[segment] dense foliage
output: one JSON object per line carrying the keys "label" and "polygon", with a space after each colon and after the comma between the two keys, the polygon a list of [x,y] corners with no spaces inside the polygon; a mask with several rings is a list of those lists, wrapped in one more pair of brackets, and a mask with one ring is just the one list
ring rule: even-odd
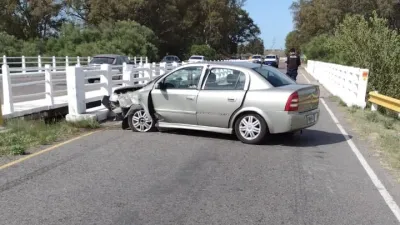
{"label": "dense foliage", "polygon": [[368,68],[370,72],[368,91],[376,90],[383,94],[391,96],[396,98],[400,98],[400,38],[399,30],[400,26],[400,3],[390,0],[369,0],[349,1],[345,4],[340,0],[299,0],[293,3],[292,7],[296,29],[292,32],[288,34],[286,41],[286,47],[296,46],[303,53],[307,56],[307,59],[325,61],[345,65]]}
{"label": "dense foliage", "polygon": [[[200,1],[184,0],[69,0],[62,1],[44,0],[1,0],[0,5],[0,33],[0,39],[15,43],[5,46],[0,46],[0,54],[15,55],[25,54],[34,55],[91,55],[99,53],[117,53],[135,55],[145,55],[152,58],[161,57],[168,53],[185,57],[201,45],[209,46],[209,50],[218,52],[214,57],[228,56],[237,53],[239,44],[245,44],[257,39],[261,31],[242,7],[246,0],[204,0]],[[22,44],[27,46],[21,48]]]}

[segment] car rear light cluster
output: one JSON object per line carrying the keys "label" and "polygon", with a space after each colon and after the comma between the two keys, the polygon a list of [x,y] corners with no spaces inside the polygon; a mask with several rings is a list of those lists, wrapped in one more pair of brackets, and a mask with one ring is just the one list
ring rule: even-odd
{"label": "car rear light cluster", "polygon": [[299,103],[299,97],[297,92],[295,92],[291,94],[288,99],[285,106],[285,111],[298,111]]}

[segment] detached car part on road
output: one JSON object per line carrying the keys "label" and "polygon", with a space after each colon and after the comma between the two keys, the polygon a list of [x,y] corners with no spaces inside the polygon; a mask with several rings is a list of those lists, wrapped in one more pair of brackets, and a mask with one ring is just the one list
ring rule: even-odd
{"label": "detached car part on road", "polygon": [[147,132],[155,129],[172,128],[198,130],[230,134],[234,133],[243,143],[254,144],[260,144],[269,134],[286,133],[292,133],[315,125],[319,118],[319,87],[315,85],[308,85],[298,84],[283,73],[272,67],[249,62],[202,62],[183,65],[165,74],[161,75],[144,85],[121,87],[114,90],[113,96],[104,96],[103,104],[118,115],[123,121],[123,128],[129,128],[136,132]]}

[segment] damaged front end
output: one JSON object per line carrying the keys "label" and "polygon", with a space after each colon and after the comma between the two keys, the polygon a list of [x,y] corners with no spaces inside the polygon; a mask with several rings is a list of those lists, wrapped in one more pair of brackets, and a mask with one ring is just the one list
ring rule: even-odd
{"label": "damaged front end", "polygon": [[114,117],[114,120],[123,120],[125,116],[128,112],[130,108],[133,104],[138,104],[138,95],[137,91],[141,89],[144,85],[131,85],[133,86],[129,86],[119,87],[113,90],[113,94],[110,96],[103,96],[102,103],[102,105],[111,111]]}

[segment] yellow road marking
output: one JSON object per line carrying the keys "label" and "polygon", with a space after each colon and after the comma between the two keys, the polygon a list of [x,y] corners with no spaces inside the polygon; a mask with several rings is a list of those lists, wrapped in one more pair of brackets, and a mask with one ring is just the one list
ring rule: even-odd
{"label": "yellow road marking", "polygon": [[102,131],[102,129],[100,130],[94,131],[87,133],[83,134],[79,136],[57,144],[42,150],[27,156],[11,162],[0,166],[0,170],[2,170],[29,159],[31,158],[39,155],[53,150],[57,148],[82,138],[93,134],[98,132]]}

